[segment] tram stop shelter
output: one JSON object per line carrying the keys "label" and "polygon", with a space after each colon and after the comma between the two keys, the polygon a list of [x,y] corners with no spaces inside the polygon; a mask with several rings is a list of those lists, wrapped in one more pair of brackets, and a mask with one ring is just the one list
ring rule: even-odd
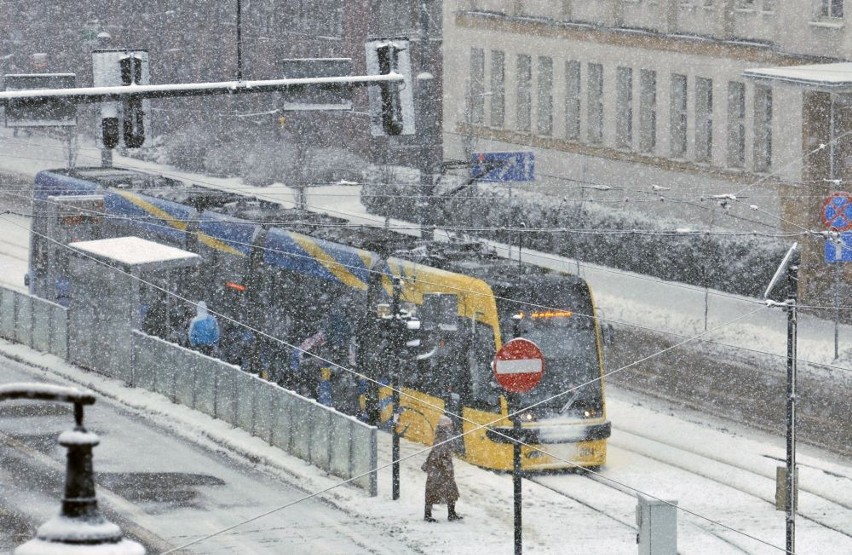
{"label": "tram stop shelter", "polygon": [[198,254],[133,236],[70,243],[69,273],[71,293],[68,314],[69,321],[68,334],[69,358],[75,364],[131,383],[132,331],[141,327],[144,290],[152,285],[168,289],[182,269],[198,266],[202,259]]}

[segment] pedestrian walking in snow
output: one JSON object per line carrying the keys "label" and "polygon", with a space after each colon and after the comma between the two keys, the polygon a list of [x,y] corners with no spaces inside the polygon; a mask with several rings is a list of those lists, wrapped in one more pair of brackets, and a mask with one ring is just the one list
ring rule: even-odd
{"label": "pedestrian walking in snow", "polygon": [[433,446],[421,469],[427,473],[427,477],[425,489],[425,506],[424,519],[428,522],[436,522],[432,515],[432,505],[446,503],[448,508],[448,521],[462,520],[462,517],[455,512],[455,504],[459,497],[458,489],[454,478],[452,437],[453,433],[453,421],[445,415],[440,417],[437,426]]}
{"label": "pedestrian walking in snow", "polygon": [[219,326],[215,317],[208,312],[207,305],[203,300],[197,303],[197,314],[190,322],[188,330],[189,343],[190,347],[207,355],[214,356],[218,345],[220,334]]}

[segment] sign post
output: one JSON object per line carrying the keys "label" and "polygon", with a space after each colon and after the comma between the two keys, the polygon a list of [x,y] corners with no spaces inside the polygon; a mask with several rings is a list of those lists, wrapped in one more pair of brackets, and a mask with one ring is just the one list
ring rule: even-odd
{"label": "sign post", "polygon": [[[536,344],[524,338],[514,338],[501,347],[492,364],[495,379],[501,387],[511,394],[516,394],[531,391],[542,378],[544,366],[543,354]],[[513,423],[513,478],[514,500],[514,540],[515,554],[520,555],[522,551],[522,529],[521,446],[522,430],[520,414],[513,414],[511,418]],[[516,410],[517,402],[510,404],[510,414]],[[516,399],[515,395],[511,395],[510,399]]]}
{"label": "sign post", "polygon": [[[852,194],[845,192],[835,192],[824,199],[821,212],[822,223],[830,230],[829,238],[825,244],[825,262],[832,263],[852,262]],[[834,295],[835,323],[834,329],[835,361],[839,356],[839,333],[840,305],[841,269],[839,264],[835,266],[834,277]]]}

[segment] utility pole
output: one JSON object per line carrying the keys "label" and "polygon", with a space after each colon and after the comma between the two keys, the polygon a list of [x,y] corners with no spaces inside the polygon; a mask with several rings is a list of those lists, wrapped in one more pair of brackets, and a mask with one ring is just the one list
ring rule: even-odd
{"label": "utility pole", "polygon": [[417,114],[416,126],[419,142],[420,183],[417,208],[418,220],[421,230],[421,238],[425,241],[433,241],[435,223],[431,211],[435,185],[434,181],[436,171],[440,166],[442,154],[438,134],[439,123],[436,82],[433,74],[435,51],[430,33],[428,0],[420,0],[419,11],[419,70],[416,76]]}

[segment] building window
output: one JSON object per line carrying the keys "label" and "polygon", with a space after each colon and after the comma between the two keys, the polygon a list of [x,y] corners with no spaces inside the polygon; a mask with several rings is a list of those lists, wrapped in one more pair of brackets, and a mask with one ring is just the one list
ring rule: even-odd
{"label": "building window", "polygon": [[653,152],[656,146],[656,72],[651,70],[641,70],[640,74],[639,125],[640,125],[639,148],[640,152]]}
{"label": "building window", "polygon": [[581,88],[581,64],[577,61],[567,61],[565,64],[565,73],[566,77],[565,86],[565,128],[566,138],[572,140],[579,140],[580,136],[581,102],[580,98]]}
{"label": "building window", "polygon": [[741,168],[745,167],[745,112],[746,108],[745,91],[745,87],[744,83],[738,82],[728,82],[728,126],[727,130],[728,140],[727,163],[728,167]]}
{"label": "building window", "polygon": [[712,80],[705,78],[697,78],[695,82],[695,89],[696,93],[695,104],[695,159],[699,162],[710,162],[712,158],[713,134],[713,105]]}
{"label": "building window", "polygon": [[494,128],[504,128],[505,108],[505,56],[503,51],[491,51],[491,84],[490,125]]}
{"label": "building window", "polygon": [[761,86],[755,86],[754,111],[754,170],[760,172],[768,172],[771,166],[772,146],[772,88]]}
{"label": "building window", "polygon": [[678,74],[672,74],[671,81],[671,115],[670,119],[671,135],[671,156],[674,158],[685,158],[687,147],[687,76]]}
{"label": "building window", "polygon": [[820,0],[819,11],[820,17],[827,18],[843,18],[844,14],[843,0]]}
{"label": "building window", "polygon": [[518,55],[517,60],[517,88],[516,129],[521,132],[529,132],[531,129],[531,105],[532,71],[531,57],[528,55]]}
{"label": "building window", "polygon": [[587,138],[590,143],[600,143],[603,139],[603,68],[602,64],[588,63],[588,108],[587,115],[588,119]]}
{"label": "building window", "polygon": [[469,108],[470,112],[468,116],[469,123],[476,125],[481,125],[484,121],[484,85],[485,65],[484,50],[479,48],[472,48],[470,58],[470,73],[469,98]]}
{"label": "building window", "polygon": [[553,82],[553,63],[551,57],[538,57],[538,111],[537,130],[539,135],[551,136],[553,127],[553,100],[552,96]]}
{"label": "building window", "polygon": [[632,123],[633,115],[632,68],[618,67],[616,75],[616,145],[623,148],[631,148],[633,139],[633,132]]}

